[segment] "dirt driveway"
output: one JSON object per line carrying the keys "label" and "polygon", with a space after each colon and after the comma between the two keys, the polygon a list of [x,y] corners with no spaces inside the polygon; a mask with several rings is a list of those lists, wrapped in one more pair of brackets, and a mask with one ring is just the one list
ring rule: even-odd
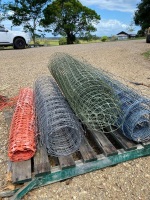
{"label": "dirt driveway", "polygon": [[[150,85],[150,61],[146,60],[142,54],[144,52],[150,49],[150,45],[145,43],[145,40],[136,40],[134,41],[126,41],[112,42],[78,45],[34,48],[22,50],[4,50],[0,51],[0,85],[3,89],[1,92],[2,95],[13,96],[17,95],[20,88],[30,86],[28,87],[33,87],[34,82],[38,76],[45,74],[49,75],[47,65],[53,53],[58,52],[66,52],[78,58],[83,58],[96,67],[101,68],[112,73],[117,76],[118,79],[140,91],[141,93],[150,97],[150,88],[146,86],[142,85],[137,86],[129,82],[138,82],[146,85]],[[109,167],[105,169],[73,178],[70,182],[60,182],[34,190],[26,195],[23,199],[30,200],[38,199],[43,200],[54,199],[68,200],[72,199],[83,200],[111,200],[109,199],[116,200],[120,199],[123,200],[138,200],[136,199],[146,200],[150,200],[150,157],[146,157],[120,164],[114,167]],[[8,167],[7,162],[8,158],[7,153],[8,133],[5,121],[1,111],[0,113],[0,188],[6,187],[7,181],[6,175]]]}

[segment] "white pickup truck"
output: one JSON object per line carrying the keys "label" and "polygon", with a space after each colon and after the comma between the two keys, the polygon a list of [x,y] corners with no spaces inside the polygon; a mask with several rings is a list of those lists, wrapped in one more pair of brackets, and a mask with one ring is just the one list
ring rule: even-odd
{"label": "white pickup truck", "polygon": [[14,49],[23,49],[28,45],[30,41],[30,37],[29,34],[25,33],[26,32],[15,31],[7,30],[4,26],[0,25],[0,46],[13,46]]}

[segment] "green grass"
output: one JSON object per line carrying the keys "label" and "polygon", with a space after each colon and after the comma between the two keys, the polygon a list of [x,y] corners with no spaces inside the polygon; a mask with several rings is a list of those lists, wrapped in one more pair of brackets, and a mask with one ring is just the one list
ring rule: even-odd
{"label": "green grass", "polygon": [[142,55],[143,55],[148,59],[150,59],[150,50],[148,51],[143,53]]}
{"label": "green grass", "polygon": [[83,40],[79,40],[80,44],[84,44],[93,43],[97,43],[101,42],[100,38],[99,40],[91,40],[87,41]]}
{"label": "green grass", "polygon": [[[53,40],[54,39],[50,39],[42,38],[44,39],[40,38],[37,38],[36,41],[37,44],[47,46],[59,46],[59,40],[55,39]],[[80,44],[84,44],[95,43],[99,43],[103,42],[99,39],[97,40],[88,40],[90,41],[83,40],[79,40]],[[107,38],[109,39],[105,42],[111,42],[120,41],[118,40],[114,40],[110,38],[111,39]],[[128,39],[123,41],[135,40],[139,40],[144,38],[135,38],[133,39]],[[33,42],[33,41],[31,41],[30,43],[32,46]],[[122,41],[124,40],[119,40]]]}
{"label": "green grass", "polygon": [[[48,46],[58,46],[59,44],[59,40],[43,39],[36,39],[36,43],[41,45]],[[30,44],[33,44],[33,42],[32,40]]]}
{"label": "green grass", "polygon": [[[36,38],[36,43],[41,45],[48,46],[58,46],[59,44],[59,40],[45,39],[38,38],[37,40]],[[80,44],[97,43],[101,42],[100,38],[99,40],[93,40],[87,41],[83,40],[79,40],[80,42]],[[33,41],[31,41],[30,43],[32,46],[33,42]]]}

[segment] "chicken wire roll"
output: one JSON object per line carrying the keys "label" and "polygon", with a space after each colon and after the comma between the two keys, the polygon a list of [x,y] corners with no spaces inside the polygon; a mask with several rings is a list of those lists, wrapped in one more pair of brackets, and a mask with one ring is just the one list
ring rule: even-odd
{"label": "chicken wire roll", "polygon": [[150,140],[150,99],[147,97],[143,96],[136,91],[130,88],[119,81],[118,81],[114,75],[101,69],[95,69],[97,68],[93,69],[93,74],[95,70],[95,72],[100,79],[104,81],[112,88],[114,92],[118,97],[121,103],[122,116],[121,117],[120,116],[116,125],[121,124],[119,128],[124,135],[129,139],[138,142],[142,142]]}
{"label": "chicken wire roll", "polygon": [[[51,73],[57,82],[63,93],[77,116],[82,122],[84,124],[91,130],[97,130],[95,131],[106,132],[105,128],[114,125],[118,122],[118,118],[121,118],[122,114],[120,106],[121,105],[118,96],[114,93],[113,89],[94,72],[92,66],[78,60],[67,54],[63,53],[55,53],[49,63],[48,67]],[[120,126],[120,124],[117,125]]]}
{"label": "chicken wire roll", "polygon": [[37,79],[35,83],[35,87],[34,91],[35,95],[35,107],[37,119],[39,130],[39,134],[40,140],[42,145],[46,145],[47,150],[50,155],[58,157],[59,156],[66,156],[73,153],[79,149],[81,143],[82,137],[82,127],[80,123],[70,107],[68,103],[62,94],[53,78],[48,76],[44,76]]}

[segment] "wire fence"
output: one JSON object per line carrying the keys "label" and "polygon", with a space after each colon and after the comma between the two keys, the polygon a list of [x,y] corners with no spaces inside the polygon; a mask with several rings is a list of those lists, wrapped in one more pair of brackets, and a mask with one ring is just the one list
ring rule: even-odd
{"label": "wire fence", "polygon": [[53,78],[48,76],[44,76],[38,78],[35,83],[35,87],[34,91],[35,95],[35,106],[37,119],[39,130],[39,137],[41,145],[46,145],[48,153],[53,156],[65,156],[75,152],[79,149],[81,143],[82,137],[82,127],[77,118],[70,107],[68,103],[62,94]]}
{"label": "wire fence", "polygon": [[49,64],[49,69],[59,85],[71,106],[76,114],[87,127],[93,130],[101,130],[105,131],[108,126],[114,126],[121,129],[124,135],[128,138],[137,142],[145,141],[150,139],[150,100],[147,98],[142,96],[135,91],[122,84],[121,82],[117,81],[113,75],[102,70],[98,70],[89,64],[85,61],[81,61],[74,58],[73,57],[63,53],[58,53],[53,55],[53,59]]}
{"label": "wire fence", "polygon": [[63,93],[74,111],[79,119],[91,130],[102,131],[104,132],[106,127],[111,127],[113,125],[117,124],[119,116],[121,118],[122,113],[121,110],[121,105],[117,95],[113,91],[113,89],[94,72],[92,67],[83,62],[81,62],[66,54],[62,53],[56,53],[53,58],[49,64],[49,69],[51,73],[57,82]]}
{"label": "wire fence", "polygon": [[150,140],[150,99],[141,95],[136,91],[128,87],[115,79],[116,77],[111,74],[107,72],[107,75],[103,70],[99,70],[95,69],[95,73],[98,74],[101,79],[107,82],[114,91],[118,96],[121,102],[121,108],[123,112],[123,118],[118,119],[120,121],[122,125],[120,128],[125,136],[128,138],[137,142],[140,142]]}

